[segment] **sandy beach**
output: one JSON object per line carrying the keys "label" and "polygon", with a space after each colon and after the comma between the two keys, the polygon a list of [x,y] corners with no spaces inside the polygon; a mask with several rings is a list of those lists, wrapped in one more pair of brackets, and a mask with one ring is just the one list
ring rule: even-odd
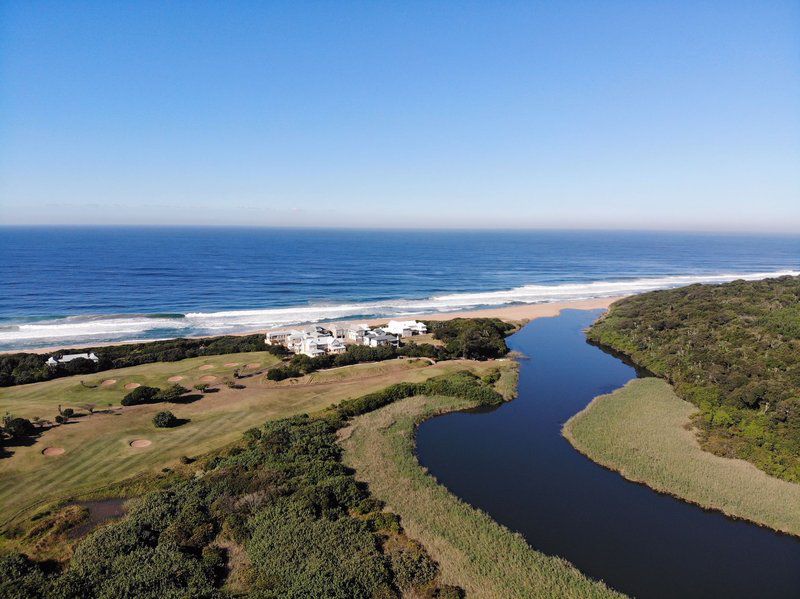
{"label": "sandy beach", "polygon": [[[447,320],[461,317],[466,318],[490,318],[494,317],[509,321],[518,322],[528,321],[536,318],[557,316],[562,309],[576,309],[583,310],[608,308],[612,303],[624,296],[547,303],[500,306],[485,309],[426,314],[419,314],[400,317],[390,316],[366,320],[356,319],[343,319],[344,322],[365,322],[371,326],[385,323],[392,319]],[[126,341],[63,346],[51,346],[40,348],[29,348],[17,350],[2,350],[0,354],[19,353],[49,353],[62,350],[75,350],[91,347],[111,346],[151,342],[166,339],[134,339]],[[299,323],[295,325],[267,329],[265,328],[228,334],[237,336],[264,333],[268,330],[283,330],[315,324],[323,325],[330,322],[341,322],[343,321],[324,321],[317,323]],[[202,339],[212,336],[198,336],[193,338]]]}

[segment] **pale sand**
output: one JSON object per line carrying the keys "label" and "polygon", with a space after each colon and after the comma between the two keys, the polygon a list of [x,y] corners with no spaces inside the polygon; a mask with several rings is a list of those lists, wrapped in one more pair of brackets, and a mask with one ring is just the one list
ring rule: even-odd
{"label": "pale sand", "polygon": [[391,319],[446,320],[457,318],[498,318],[509,321],[526,321],[544,317],[555,317],[564,309],[588,310],[595,309],[605,309],[622,297],[613,297],[550,303],[516,305],[512,306],[504,306],[475,310],[397,317],[387,317],[380,319],[373,319],[366,322],[371,325],[386,323]]}
{"label": "pale sand", "polygon": [[245,368],[250,369],[256,369],[261,367],[261,363],[250,363],[246,365]]}
{"label": "pale sand", "polygon": [[234,367],[239,366],[239,363],[237,362],[231,362],[223,364],[226,367]]}
{"label": "pale sand", "polygon": [[206,364],[206,365],[201,366],[200,365],[199,370],[210,370],[215,368],[215,366],[213,365]]}
{"label": "pale sand", "polygon": [[184,379],[186,377],[178,375],[177,375],[168,378],[167,381],[175,383],[180,381]]}
{"label": "pale sand", "polygon": [[217,377],[213,375],[207,375],[200,377],[200,381],[204,383],[209,383],[214,382],[218,380],[218,377]]}
{"label": "pale sand", "polygon": [[113,385],[117,383],[117,379],[106,379],[108,380],[104,380],[101,384],[101,387],[108,387]]}
{"label": "pale sand", "polygon": [[139,383],[129,383],[124,386],[124,387],[126,390],[130,390],[135,389],[141,386]]}
{"label": "pale sand", "polygon": [[61,447],[46,447],[42,452],[43,455],[51,457],[53,456],[57,456],[61,455],[65,453],[65,449]]}
{"label": "pale sand", "polygon": [[[604,298],[509,306],[501,306],[485,309],[429,314],[417,314],[400,317],[396,316],[366,321],[371,324],[385,323],[392,319],[445,320],[462,317],[495,317],[511,321],[526,321],[541,317],[557,316],[564,309],[576,309],[583,310],[608,308],[612,303],[627,296],[619,296],[608,298]],[[28,353],[51,353],[56,351],[85,349],[86,346],[51,346],[44,348],[17,350],[1,350],[0,354],[15,353],[22,351]],[[116,346],[129,344],[168,340],[169,338],[159,339],[138,339],[106,343],[105,346]],[[266,328],[237,333],[228,333],[229,335],[242,336],[260,333],[264,333]],[[305,326],[302,323],[282,328],[283,330]],[[199,336],[190,338],[200,339],[213,337],[211,336]],[[353,319],[342,319],[347,322]],[[272,330],[282,330],[280,327]]]}
{"label": "pale sand", "polygon": [[150,446],[152,442],[150,440],[142,439],[136,439],[138,440],[134,440],[129,443],[130,447],[135,448],[142,448]]}

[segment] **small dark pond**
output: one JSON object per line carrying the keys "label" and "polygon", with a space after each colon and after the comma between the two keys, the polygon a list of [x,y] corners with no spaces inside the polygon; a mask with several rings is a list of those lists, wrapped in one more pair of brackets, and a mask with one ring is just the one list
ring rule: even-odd
{"label": "small dark pond", "polygon": [[71,539],[79,539],[86,535],[100,525],[110,520],[122,517],[125,513],[125,504],[126,500],[121,498],[111,498],[111,499],[77,502],[74,504],[84,507],[88,510],[88,517],[82,522],[68,531],[68,537]]}
{"label": "small dark pond", "polygon": [[583,332],[600,313],[570,310],[555,318],[537,319],[509,339],[509,345],[529,357],[521,362],[518,399],[491,411],[448,414],[423,423],[417,434],[418,459],[453,493],[490,514],[497,521],[522,534],[533,547],[545,553],[565,557],[589,576],[606,581],[611,587],[641,598],[739,597],[744,598],[800,598],[800,540],[693,506],[627,481],[618,474],[598,466],[574,450],[560,434],[562,424],[596,396],[614,390],[636,376],[635,369],[586,342]]}

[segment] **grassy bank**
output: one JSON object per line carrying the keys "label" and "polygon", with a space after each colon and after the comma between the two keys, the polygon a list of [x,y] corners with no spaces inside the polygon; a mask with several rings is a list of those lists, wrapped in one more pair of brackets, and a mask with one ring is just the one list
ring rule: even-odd
{"label": "grassy bank", "polygon": [[[510,597],[572,597],[576,598],[620,596],[601,583],[590,580],[567,562],[532,550],[521,536],[496,523],[487,515],[455,497],[424,471],[414,455],[414,428],[419,421],[436,414],[471,407],[469,402],[458,397],[419,397],[408,398],[357,418],[341,434],[345,463],[356,470],[356,479],[368,482],[372,495],[386,502],[388,509],[400,516],[404,528],[409,536],[421,542],[439,563],[443,582],[464,587],[469,597],[505,598]],[[508,398],[515,387],[516,370],[511,362],[502,365],[503,374],[495,387]]]}
{"label": "grassy bank", "polygon": [[749,520],[780,531],[800,535],[800,486],[769,476],[750,463],[743,460],[719,457],[703,450],[690,429],[690,418],[698,411],[693,405],[680,399],[664,380],[653,378],[635,380],[611,394],[598,397],[582,411],[568,421],[563,430],[564,436],[582,453],[604,466],[620,472],[627,478],[704,507],[719,510],[729,515]]}

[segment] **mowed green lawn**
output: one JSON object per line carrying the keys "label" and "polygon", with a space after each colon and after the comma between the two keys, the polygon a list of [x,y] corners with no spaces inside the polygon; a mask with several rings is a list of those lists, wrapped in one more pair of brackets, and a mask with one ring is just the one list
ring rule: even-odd
{"label": "mowed green lawn", "polygon": [[669,384],[658,378],[635,379],[616,392],[596,398],[583,410],[568,421],[563,430],[564,436],[582,453],[606,467],[621,472],[624,477],[707,508],[716,509],[738,518],[747,519],[771,528],[800,536],[800,486],[768,475],[749,462],[717,456],[705,451],[700,447],[690,426],[690,417],[698,411],[695,406],[680,399]]}
{"label": "mowed green lawn", "polygon": [[[164,387],[171,376],[185,376],[180,383],[190,388],[204,376],[230,378],[235,367],[224,365],[232,363],[270,365],[277,360],[269,354],[259,352],[191,359],[172,363],[160,363],[110,371],[90,376],[79,376],[0,390],[0,411],[27,417],[55,417],[58,405],[73,407],[89,402],[102,406],[112,402],[116,407],[46,431],[31,446],[10,448],[14,455],[0,460],[0,530],[22,514],[41,505],[113,484],[135,475],[174,465],[181,456],[196,456],[224,446],[238,439],[242,432],[267,420],[320,410],[333,403],[379,389],[399,381],[421,381],[433,376],[465,367],[469,362],[444,362],[433,367],[425,360],[395,360],[338,369],[330,382],[321,372],[289,386],[267,381],[263,375],[239,380],[246,388],[238,390],[220,386],[218,391],[186,404],[158,404],[120,408],[119,402],[126,392],[124,385],[130,382]],[[189,422],[173,429],[156,429],[152,423],[154,413],[166,409]],[[63,456],[45,456],[42,452],[47,447],[64,448]],[[129,444],[138,438],[152,441],[149,447],[135,449]],[[86,388],[79,381],[92,385],[116,378],[114,386]],[[200,370],[209,364],[215,368]]]}

